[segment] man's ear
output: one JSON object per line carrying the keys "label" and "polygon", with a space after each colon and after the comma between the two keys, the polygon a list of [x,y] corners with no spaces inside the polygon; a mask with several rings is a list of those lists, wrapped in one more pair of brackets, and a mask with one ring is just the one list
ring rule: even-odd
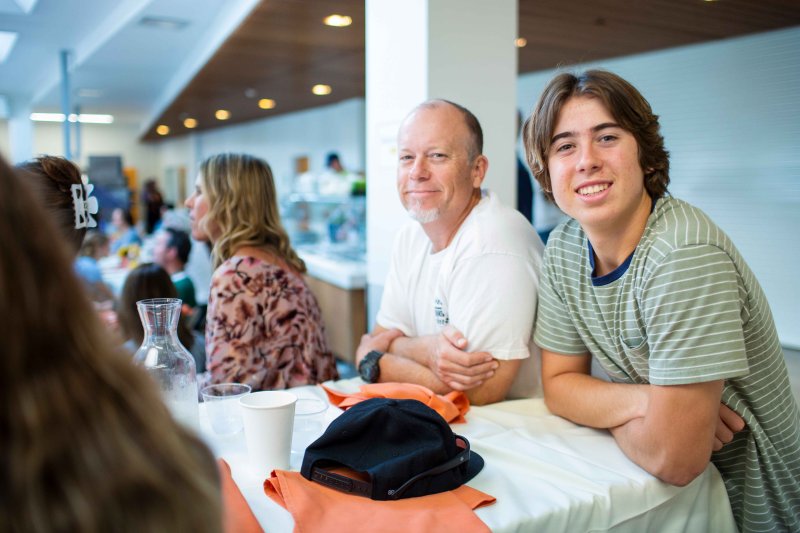
{"label": "man's ear", "polygon": [[477,156],[472,166],[472,182],[473,188],[480,188],[488,170],[489,163],[487,157],[481,154]]}

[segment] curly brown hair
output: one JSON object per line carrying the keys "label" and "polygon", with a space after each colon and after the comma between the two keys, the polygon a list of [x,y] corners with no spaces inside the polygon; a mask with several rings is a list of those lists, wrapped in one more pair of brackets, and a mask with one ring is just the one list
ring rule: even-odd
{"label": "curly brown hair", "polygon": [[67,239],[74,254],[78,252],[87,230],[86,228],[75,229],[75,214],[71,186],[77,184],[81,184],[81,171],[77,165],[63,157],[44,155],[20,164],[16,167],[24,171],[22,178],[30,184],[43,206],[55,222],[61,234]]}
{"label": "curly brown hair", "polygon": [[669,154],[665,147],[657,116],[653,113],[649,103],[634,86],[616,74],[602,70],[589,70],[580,74],[562,73],[554,77],[544,89],[532,113],[523,126],[523,140],[528,164],[548,199],[554,202],[547,160],[554,128],[562,108],[569,98],[578,96],[598,98],[621,127],[632,134],[637,142],[640,165],[644,172],[644,186],[651,198],[658,199],[666,194],[669,181]]}

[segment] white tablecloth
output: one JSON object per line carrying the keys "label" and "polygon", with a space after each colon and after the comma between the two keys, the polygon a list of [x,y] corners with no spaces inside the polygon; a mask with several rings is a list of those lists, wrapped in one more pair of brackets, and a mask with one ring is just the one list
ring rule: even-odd
{"label": "white tablecloth", "polygon": [[[679,488],[662,483],[626,458],[608,432],[578,426],[549,413],[542,400],[529,399],[504,402],[484,407],[472,407],[467,416],[468,423],[452,425],[454,432],[466,436],[474,449],[485,459],[485,468],[468,484],[497,498],[496,504],[476,510],[477,515],[495,532],[559,532],[606,531],[640,533],[645,531],[670,532],[736,532],[727,496],[721,477],[713,465],[686,487]],[[249,469],[243,433],[221,439],[211,432],[205,412],[201,404],[201,430],[215,453],[230,464],[234,478],[266,532],[292,532],[293,526],[292,516],[263,493],[263,477],[254,475]],[[325,397],[324,391],[314,386],[291,389],[300,397]],[[328,422],[340,414],[339,408],[330,407],[326,415]],[[292,457],[292,468],[299,470],[301,457]],[[342,388],[352,387],[352,383],[345,383]]]}

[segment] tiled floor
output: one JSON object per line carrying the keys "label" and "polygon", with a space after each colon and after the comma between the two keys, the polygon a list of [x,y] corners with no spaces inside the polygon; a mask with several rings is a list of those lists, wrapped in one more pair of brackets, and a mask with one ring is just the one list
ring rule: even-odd
{"label": "tiled floor", "polygon": [[800,351],[785,348],[784,350],[789,376],[794,394],[799,404],[800,402]]}

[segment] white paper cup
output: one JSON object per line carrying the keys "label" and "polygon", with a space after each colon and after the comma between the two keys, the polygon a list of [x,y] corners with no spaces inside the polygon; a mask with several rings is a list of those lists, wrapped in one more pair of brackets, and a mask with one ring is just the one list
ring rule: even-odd
{"label": "white paper cup", "polygon": [[295,406],[297,398],[294,394],[284,391],[260,391],[243,396],[239,401],[242,411],[245,436],[250,464],[255,474],[266,479],[274,469],[288,470],[289,466]]}

